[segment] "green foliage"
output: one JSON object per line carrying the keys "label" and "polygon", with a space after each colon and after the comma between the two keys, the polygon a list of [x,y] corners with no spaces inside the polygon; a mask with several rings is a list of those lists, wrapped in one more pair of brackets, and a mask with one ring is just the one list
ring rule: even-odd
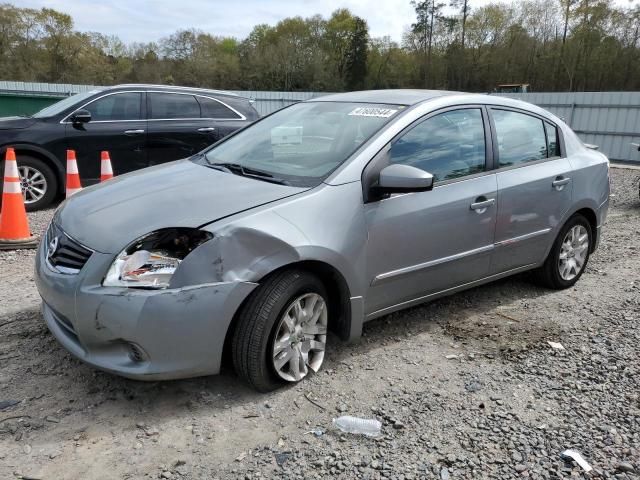
{"label": "green foliage", "polygon": [[0,66],[3,78],[9,80],[80,83],[107,85],[128,82],[160,83],[231,89],[340,91],[368,88],[437,88],[487,92],[501,83],[530,83],[534,91],[575,90],[640,90],[640,6],[617,6],[610,0],[526,0],[510,3],[490,3],[480,7],[471,0],[412,0],[416,15],[399,45],[388,37],[371,38],[366,21],[345,9],[336,10],[328,19],[321,16],[286,18],[274,25],[257,25],[245,39],[240,40],[192,29],[179,31],[157,42],[125,44],[117,37],[75,30],[71,16],[52,9],[19,8],[9,4],[0,4]]}
{"label": "green foliage", "polygon": [[346,62],[345,85],[347,90],[358,90],[363,88],[367,72],[368,40],[368,29],[366,21],[356,16],[350,29],[349,45],[346,54]]}

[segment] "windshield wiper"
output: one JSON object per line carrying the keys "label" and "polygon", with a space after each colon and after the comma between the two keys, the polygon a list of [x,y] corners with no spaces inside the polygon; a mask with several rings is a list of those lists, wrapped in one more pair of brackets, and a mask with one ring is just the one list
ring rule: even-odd
{"label": "windshield wiper", "polygon": [[242,175],[253,175],[262,177],[273,178],[271,174],[257,170],[235,163],[222,162],[220,163],[214,163],[210,165],[215,166],[220,166],[226,168],[234,173]]}
{"label": "windshield wiper", "polygon": [[254,169],[236,163],[224,162],[219,163],[209,163],[209,167],[217,169],[217,170],[230,172],[237,175],[273,183],[284,185],[288,185],[288,183],[282,179],[277,178],[270,174],[269,173]]}
{"label": "windshield wiper", "polygon": [[207,164],[206,166],[213,169],[227,173],[233,173],[230,169],[221,165],[215,164]]}

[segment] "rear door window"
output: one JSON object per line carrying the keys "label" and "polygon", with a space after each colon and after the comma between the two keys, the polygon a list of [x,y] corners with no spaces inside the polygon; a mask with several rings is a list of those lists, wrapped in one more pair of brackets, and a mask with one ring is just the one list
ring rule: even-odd
{"label": "rear door window", "polygon": [[240,119],[241,117],[235,112],[219,101],[211,98],[198,96],[196,98],[200,105],[202,118],[221,119]]}
{"label": "rear door window", "polygon": [[544,124],[542,120],[533,116],[513,111],[493,109],[491,111],[495,125],[498,147],[499,167],[507,167],[547,158],[547,143]]}
{"label": "rear door window", "polygon": [[201,114],[200,105],[193,95],[169,93],[149,93],[150,105],[150,110],[149,119],[189,119],[200,118]]}
{"label": "rear door window", "polygon": [[83,108],[91,112],[91,121],[109,121],[138,120],[142,120],[142,93],[138,92],[127,92],[108,95],[98,99]]}

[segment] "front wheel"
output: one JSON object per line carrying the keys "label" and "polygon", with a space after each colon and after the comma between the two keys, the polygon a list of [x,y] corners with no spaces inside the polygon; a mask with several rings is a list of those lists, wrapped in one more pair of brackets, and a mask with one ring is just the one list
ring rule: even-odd
{"label": "front wheel", "polygon": [[[18,154],[17,159],[18,170],[26,211],[35,211],[46,207],[52,203],[55,198],[58,188],[58,182],[56,174],[48,164],[37,158]],[[1,171],[4,172],[4,162],[1,162],[2,167]],[[0,184],[0,193],[2,188]]]}
{"label": "front wheel", "polygon": [[549,288],[558,289],[564,289],[573,286],[579,279],[586,268],[590,254],[592,242],[592,233],[590,224],[584,216],[576,214],[567,221],[560,231],[544,264],[536,272],[539,283]]}
{"label": "front wheel", "polygon": [[307,272],[292,270],[277,273],[261,285],[251,296],[239,312],[238,322],[233,336],[232,351],[234,366],[237,374],[259,391],[270,391],[284,384],[299,382],[312,372],[317,372],[321,367],[324,360],[329,312],[327,295],[324,286],[320,280]]}

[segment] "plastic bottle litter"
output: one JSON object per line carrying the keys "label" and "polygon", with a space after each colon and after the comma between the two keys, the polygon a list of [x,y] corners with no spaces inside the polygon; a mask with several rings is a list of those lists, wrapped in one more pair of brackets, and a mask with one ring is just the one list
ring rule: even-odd
{"label": "plastic bottle litter", "polygon": [[360,434],[371,437],[380,436],[382,423],[375,419],[366,419],[349,416],[342,416],[333,420],[333,424],[342,431],[347,433]]}
{"label": "plastic bottle litter", "polygon": [[589,464],[578,451],[569,449],[560,454],[562,458],[567,459],[571,459],[575,461],[585,472],[589,472],[593,469]]}
{"label": "plastic bottle litter", "polygon": [[559,342],[547,341],[548,344],[555,350],[565,350],[565,347],[560,343]]}

